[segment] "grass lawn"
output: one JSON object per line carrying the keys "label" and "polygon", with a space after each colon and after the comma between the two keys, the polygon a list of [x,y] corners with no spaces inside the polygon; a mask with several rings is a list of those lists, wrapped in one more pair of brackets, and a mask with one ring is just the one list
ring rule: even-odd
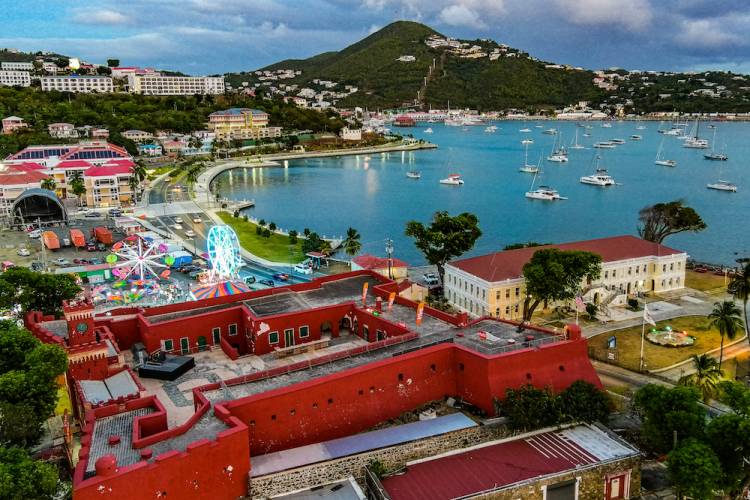
{"label": "grass lawn", "polygon": [[698,273],[691,270],[686,270],[685,286],[687,287],[707,292],[716,290],[719,291],[725,291],[726,287],[724,279],[724,276],[717,276],[710,272],[702,273]]}
{"label": "grass lawn", "polygon": [[62,386],[58,388],[58,399],[56,407],[54,413],[56,415],[62,415],[67,408],[69,415],[73,416],[72,415],[72,406],[68,394],[67,390]]}
{"label": "grass lawn", "polygon": [[[644,360],[646,369],[652,370],[666,367],[687,359],[696,354],[701,354],[709,350],[720,347],[720,336],[717,329],[708,328],[708,320],[702,316],[688,316],[666,321],[657,322],[657,328],[661,329],[668,325],[678,331],[685,330],[696,338],[695,343],[691,346],[677,348],[660,346],[653,344],[646,339],[644,343]],[[641,326],[629,328],[601,334],[593,337],[588,340],[589,347],[596,359],[606,360],[608,351],[606,347],[607,339],[613,335],[617,337],[617,349],[616,358],[613,362],[625,368],[637,371],[639,367],[639,359],[641,336]],[[647,334],[649,328],[654,328],[647,324]]]}
{"label": "grass lawn", "polygon": [[[291,258],[293,263],[301,262],[304,258],[301,248],[301,239],[294,246],[290,245],[289,240],[288,236],[272,233],[269,239],[256,234],[256,225],[250,222],[246,222],[241,218],[234,218],[229,212],[218,212],[219,217],[236,232],[241,246],[248,251],[257,256],[270,261],[282,263],[289,263]],[[290,254],[290,246],[292,247]]]}

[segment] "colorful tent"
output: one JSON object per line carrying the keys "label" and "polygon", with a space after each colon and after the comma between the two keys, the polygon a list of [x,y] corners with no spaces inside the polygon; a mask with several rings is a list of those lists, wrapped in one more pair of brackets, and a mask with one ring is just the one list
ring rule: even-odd
{"label": "colorful tent", "polygon": [[194,288],[191,293],[194,299],[199,300],[210,298],[224,297],[247,292],[251,290],[242,282],[225,281],[218,283],[210,284]]}

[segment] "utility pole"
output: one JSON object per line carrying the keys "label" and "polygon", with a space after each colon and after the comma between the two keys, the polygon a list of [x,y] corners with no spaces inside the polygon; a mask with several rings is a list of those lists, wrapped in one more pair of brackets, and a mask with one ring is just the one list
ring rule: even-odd
{"label": "utility pole", "polygon": [[393,279],[392,270],[392,256],[394,249],[393,240],[389,238],[386,241],[386,245],[385,250],[388,256],[388,275],[389,279]]}

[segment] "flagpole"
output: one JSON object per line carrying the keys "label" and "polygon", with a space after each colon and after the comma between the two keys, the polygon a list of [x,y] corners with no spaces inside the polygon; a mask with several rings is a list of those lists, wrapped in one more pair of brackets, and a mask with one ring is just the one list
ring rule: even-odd
{"label": "flagpole", "polygon": [[643,358],[644,354],[644,348],[645,326],[645,314],[642,320],[642,332],[641,339],[640,354],[640,358],[639,371],[642,372],[643,370],[643,366],[644,362]]}

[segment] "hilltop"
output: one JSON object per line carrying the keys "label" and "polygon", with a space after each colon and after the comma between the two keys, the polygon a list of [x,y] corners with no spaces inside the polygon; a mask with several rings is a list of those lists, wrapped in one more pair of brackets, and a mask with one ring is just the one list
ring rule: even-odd
{"label": "hilltop", "polygon": [[750,77],[727,72],[681,73],[677,72],[609,70],[595,71],[542,61],[523,51],[492,40],[468,40],[452,39],[418,22],[397,21],[342,50],[322,53],[306,59],[288,59],[254,71],[225,75],[232,88],[253,87],[263,93],[307,98],[309,105],[321,98],[343,108],[357,106],[376,108],[405,106],[471,108],[483,111],[513,109],[533,111],[558,109],[587,100],[592,107],[603,107],[614,113],[620,111],[642,113],[658,111],[703,112],[750,112]]}
{"label": "hilltop", "polygon": [[[289,69],[300,70],[302,74],[283,83],[293,85],[314,87],[314,80],[324,80],[357,87],[358,91],[339,102],[340,106],[353,106],[386,107],[413,104],[418,94],[422,105],[444,107],[450,102],[450,106],[489,109],[563,106],[581,99],[596,100],[603,94],[592,85],[593,72],[561,68],[548,68],[541,62],[518,50],[487,40],[451,40],[453,44],[464,44],[462,49],[474,48],[475,53],[485,53],[483,57],[459,53],[462,47],[430,45],[432,39],[450,40],[440,33],[420,23],[398,20],[341,51],[323,53],[307,59],[288,59],[261,69],[271,71]],[[242,81],[253,81],[253,73],[226,75],[233,86],[240,86]],[[494,51],[498,55],[491,60],[489,54]],[[410,61],[398,60],[406,55]],[[428,76],[428,85],[423,85]]]}

